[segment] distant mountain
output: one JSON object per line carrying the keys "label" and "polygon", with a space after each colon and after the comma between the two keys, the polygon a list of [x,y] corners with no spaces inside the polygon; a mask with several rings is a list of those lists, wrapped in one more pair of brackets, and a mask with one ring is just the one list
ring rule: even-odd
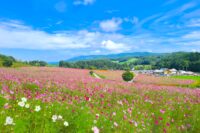
{"label": "distant mountain", "polygon": [[117,54],[101,55],[97,55],[81,56],[76,57],[66,60],[66,61],[70,62],[83,61],[92,60],[107,59],[115,59],[122,58],[137,57],[141,57],[150,56],[154,56],[163,55],[163,53],[159,53],[143,52],[135,52],[133,53],[123,53]]}

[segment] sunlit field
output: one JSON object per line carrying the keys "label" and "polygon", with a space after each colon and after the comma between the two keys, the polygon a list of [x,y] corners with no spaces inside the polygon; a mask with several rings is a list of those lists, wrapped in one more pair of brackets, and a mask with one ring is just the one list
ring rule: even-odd
{"label": "sunlit field", "polygon": [[126,133],[150,133],[148,132],[157,133],[163,132],[166,133],[174,133],[185,132],[198,133],[200,130],[200,88],[190,88],[188,87],[196,81],[191,80],[167,78],[163,77],[157,77],[142,75],[137,75],[132,83],[124,82],[121,78],[122,71],[94,71],[99,74],[105,76],[105,79],[95,78],[89,75],[90,70],[73,69],[38,67],[29,67],[25,68],[0,68],[0,131],[3,133],[24,133],[28,132],[37,133],[88,133],[92,132],[97,133],[101,132],[106,133],[114,132],[119,133],[123,132]]}
{"label": "sunlit field", "polygon": [[173,76],[174,78],[181,79],[190,79],[198,81],[200,81],[200,76],[186,76],[182,75],[184,76]]}

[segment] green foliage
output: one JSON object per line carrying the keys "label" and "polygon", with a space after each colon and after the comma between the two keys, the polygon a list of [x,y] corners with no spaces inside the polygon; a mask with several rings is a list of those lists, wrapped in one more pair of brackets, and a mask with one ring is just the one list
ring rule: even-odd
{"label": "green foliage", "polygon": [[89,75],[93,75],[94,72],[92,71],[88,72],[91,74]]}
{"label": "green foliage", "polygon": [[165,54],[159,54],[155,55],[143,56],[128,57],[124,57],[112,59],[90,60],[85,61],[71,62],[60,61],[59,64],[60,67],[74,68],[89,69],[94,69],[92,68],[99,69],[104,69],[123,70],[132,69],[133,67],[137,70],[147,70],[151,69],[170,68],[174,68],[180,70],[188,70],[196,72],[200,72],[200,62],[200,53],[175,52],[177,53]]}
{"label": "green foliage", "polygon": [[108,69],[119,70],[123,70],[128,67],[126,66],[128,65],[121,65],[117,63],[115,63],[110,60],[92,60],[90,61],[80,61],[72,63],[68,62],[62,61],[59,62],[59,67],[74,68],[89,69],[93,70],[94,69],[102,69],[106,70]]}
{"label": "green foliage", "polygon": [[26,63],[21,61],[16,60],[15,58],[11,56],[7,56],[3,55],[0,54],[0,67],[19,67],[30,66]]}
{"label": "green foliage", "polygon": [[0,66],[9,67],[11,67],[12,66],[14,62],[16,62],[15,58],[11,57],[13,56],[9,56],[1,55],[0,53]]}
{"label": "green foliage", "polygon": [[123,73],[122,76],[123,80],[129,82],[127,81],[131,81],[134,77],[134,74],[132,72],[128,71],[127,71]]}
{"label": "green foliage", "polygon": [[196,72],[200,72],[200,53],[197,52],[193,53],[177,52],[178,53],[173,53],[167,56],[161,57],[157,62],[155,66],[157,68],[174,68],[180,70],[180,69],[183,70],[188,70]]}
{"label": "green foliage", "polygon": [[93,66],[89,66],[90,71],[91,70],[95,70],[97,68]]}
{"label": "green foliage", "polygon": [[28,64],[34,66],[47,66],[49,64],[44,61],[41,61],[35,60],[33,61],[29,61]]}
{"label": "green foliage", "polygon": [[13,65],[13,61],[9,59],[7,59],[3,61],[3,66],[6,67],[11,67]]}
{"label": "green foliage", "polygon": [[152,68],[152,66],[150,65],[138,65],[134,66],[134,69],[137,70],[151,70]]}

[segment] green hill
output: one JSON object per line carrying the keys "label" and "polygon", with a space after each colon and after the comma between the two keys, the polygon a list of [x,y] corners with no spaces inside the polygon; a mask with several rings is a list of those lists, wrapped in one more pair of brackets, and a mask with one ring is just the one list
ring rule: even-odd
{"label": "green hill", "polygon": [[9,67],[18,67],[31,66],[21,61],[16,60],[14,57],[10,56],[8,56],[0,54],[0,67],[6,67],[3,65],[5,61],[11,61],[12,63],[13,64]]}

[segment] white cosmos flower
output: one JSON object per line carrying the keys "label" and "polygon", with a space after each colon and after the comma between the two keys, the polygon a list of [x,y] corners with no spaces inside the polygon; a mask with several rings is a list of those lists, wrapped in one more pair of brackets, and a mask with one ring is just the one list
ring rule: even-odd
{"label": "white cosmos flower", "polygon": [[114,126],[118,127],[117,126],[119,125],[115,122],[114,121]]}
{"label": "white cosmos flower", "polygon": [[59,120],[62,120],[63,117],[60,115],[58,117]]}
{"label": "white cosmos flower", "polygon": [[40,106],[36,106],[35,109],[36,112],[38,112],[42,109],[41,108]]}
{"label": "white cosmos flower", "polygon": [[27,102],[27,98],[23,97],[22,99],[21,97],[22,102],[25,102],[23,103]]}
{"label": "white cosmos flower", "polygon": [[29,108],[30,106],[31,105],[27,104],[26,103],[25,108]]}
{"label": "white cosmos flower", "polygon": [[22,107],[26,106],[24,105],[26,104],[22,101],[18,102],[18,105]]}
{"label": "white cosmos flower", "polygon": [[113,116],[116,116],[116,112],[113,112]]}
{"label": "white cosmos flower", "polygon": [[6,121],[4,125],[15,125],[15,123],[13,123],[13,117],[12,119],[9,115],[7,118],[6,116]]}
{"label": "white cosmos flower", "polygon": [[57,118],[58,118],[57,115],[53,115],[52,118],[53,122],[56,122]]}
{"label": "white cosmos flower", "polygon": [[67,121],[64,121],[64,126],[67,126],[65,127],[69,126],[69,123]]}

